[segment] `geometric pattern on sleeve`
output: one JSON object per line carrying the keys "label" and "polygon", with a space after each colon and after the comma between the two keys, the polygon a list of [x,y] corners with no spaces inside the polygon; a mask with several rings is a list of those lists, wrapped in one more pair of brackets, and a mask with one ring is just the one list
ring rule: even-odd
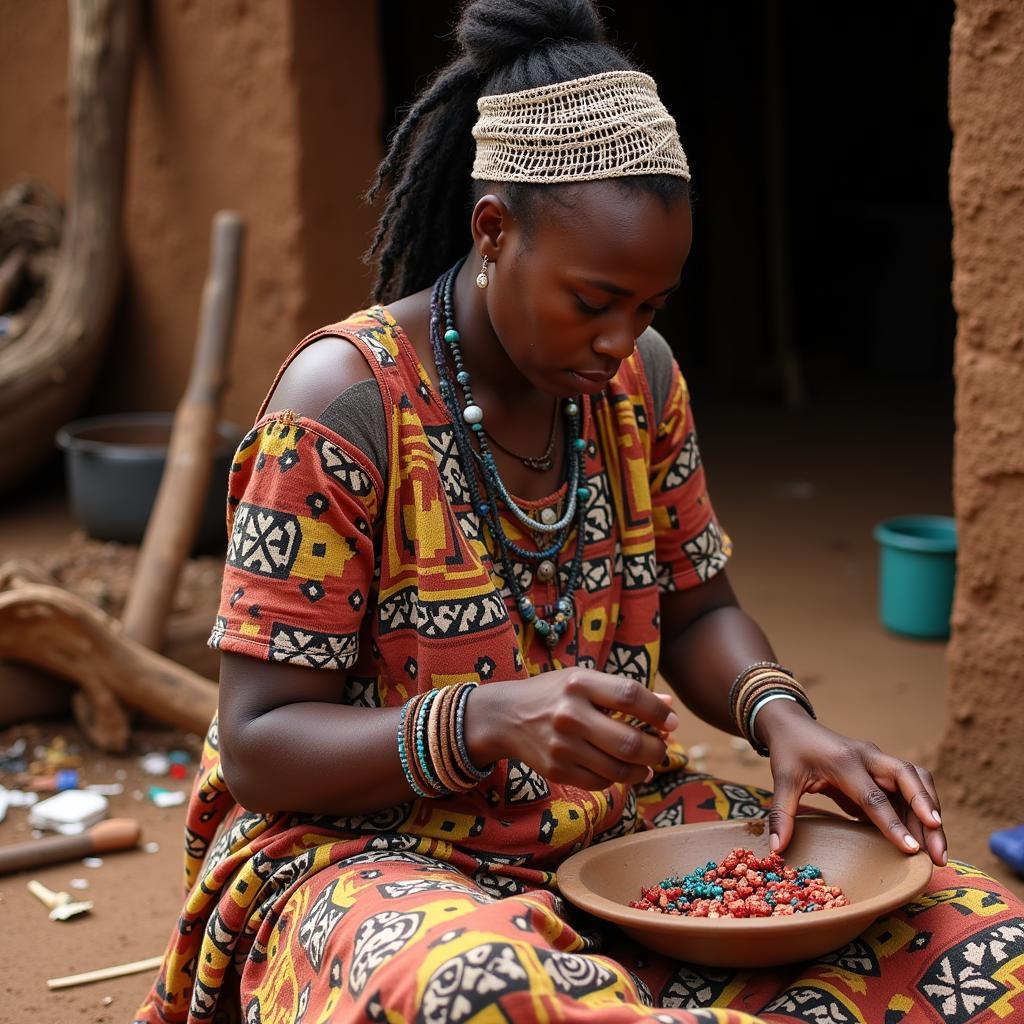
{"label": "geometric pattern on sleeve", "polygon": [[359,651],[358,634],[335,634],[311,631],[301,627],[275,621],[271,629],[268,660],[296,664],[316,668],[345,669],[356,663]]}
{"label": "geometric pattern on sleeve", "polygon": [[681,486],[693,473],[699,467],[701,460],[700,453],[697,445],[695,432],[691,431],[687,435],[685,441],[676,458],[666,474],[663,486],[665,490]]}
{"label": "geometric pattern on sleeve", "polygon": [[701,581],[705,581],[718,572],[729,560],[721,532],[715,522],[711,520],[698,535],[685,542],[682,547],[689,558]]}
{"label": "geometric pattern on sleeve", "polygon": [[282,579],[287,578],[295,561],[302,539],[298,517],[272,509],[241,503],[236,510],[227,555],[228,564],[260,576]]}
{"label": "geometric pattern on sleeve", "polygon": [[341,447],[332,443],[325,438],[317,438],[316,447],[324,471],[335,479],[355,496],[364,497],[370,494],[373,488],[370,478],[354,460],[349,457]]}

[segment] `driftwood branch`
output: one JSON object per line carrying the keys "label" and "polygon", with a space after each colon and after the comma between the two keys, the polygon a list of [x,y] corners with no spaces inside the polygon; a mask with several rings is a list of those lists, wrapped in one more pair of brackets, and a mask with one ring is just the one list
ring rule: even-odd
{"label": "driftwood branch", "polygon": [[22,338],[0,350],[0,392],[4,397],[4,413],[0,418],[0,492],[12,486],[53,450],[52,439],[58,427],[76,412],[90,387],[104,350],[121,282],[123,251],[121,229],[127,117],[140,4],[119,0],[70,0],[69,93],[70,118],[68,203],[61,245],[48,294],[39,312]]}
{"label": "driftwood branch", "polygon": [[124,636],[118,622],[82,599],[58,587],[28,582],[0,594],[0,658],[30,664],[75,683],[79,688],[72,701],[77,720],[92,742],[108,751],[125,752],[130,741],[130,725],[124,706],[138,709],[173,726],[204,734],[217,705],[217,685]]}

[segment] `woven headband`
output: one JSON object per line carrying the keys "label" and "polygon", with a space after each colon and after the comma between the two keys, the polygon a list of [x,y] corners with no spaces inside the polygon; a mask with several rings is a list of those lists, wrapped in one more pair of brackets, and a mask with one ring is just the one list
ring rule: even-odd
{"label": "woven headband", "polygon": [[688,163],[674,121],[658,97],[653,78],[636,71],[612,71],[512,93],[481,96],[477,102],[479,117],[471,133],[478,143],[471,177],[478,180],[547,183],[594,180],[637,175],[664,174],[690,179]]}

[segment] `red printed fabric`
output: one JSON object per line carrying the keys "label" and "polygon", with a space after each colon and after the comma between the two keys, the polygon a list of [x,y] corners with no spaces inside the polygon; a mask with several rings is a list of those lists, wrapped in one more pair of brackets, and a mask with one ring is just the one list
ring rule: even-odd
{"label": "red printed fabric", "polygon": [[[727,971],[682,1000],[683,966],[662,964],[651,978],[599,955],[612,939],[570,925],[554,875],[563,858],[589,845],[644,828],[717,817],[763,816],[767,793],[687,773],[684,750],[674,744],[651,784],[592,792],[550,782],[521,760],[504,759],[476,789],[439,800],[417,799],[367,815],[256,814],[234,804],[223,781],[214,720],[188,811],[186,834],[186,903],[139,1021],[429,1021],[654,1020],[673,1021],[826,1020],[793,1015],[809,1002],[799,997],[790,1016],[748,1017],[786,989],[786,977],[769,974],[755,986]],[[331,429],[282,409],[263,415],[240,446],[230,476],[228,550],[221,605],[210,643],[224,650],[319,669],[341,669],[339,688],[344,702],[365,707],[399,706],[418,692],[470,680],[484,685],[579,663],[653,684],[659,657],[659,592],[698,585],[721,569],[731,552],[708,498],[684,381],[678,372],[657,423],[638,355],[624,362],[604,393],[581,404],[587,488],[583,577],[570,630],[553,650],[521,620],[470,500],[447,414],[403,332],[380,306],[310,335],[342,334],[359,347],[374,372],[386,410],[388,463],[385,480],[362,453]],[[512,567],[536,606],[553,603],[563,588],[576,542],[571,534],[548,579],[531,562]],[[871,970],[854,982],[854,1012],[879,1005],[882,989]],[[536,544],[508,515],[504,528],[522,547]],[[565,487],[529,506],[561,506]],[[991,926],[1013,915],[1003,903]]]}

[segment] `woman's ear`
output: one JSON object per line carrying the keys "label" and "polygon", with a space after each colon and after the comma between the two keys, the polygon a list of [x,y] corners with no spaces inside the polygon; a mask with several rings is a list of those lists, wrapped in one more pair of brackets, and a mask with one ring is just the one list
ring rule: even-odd
{"label": "woman's ear", "polygon": [[474,206],[471,219],[471,229],[475,247],[480,256],[487,256],[491,262],[496,262],[502,248],[508,241],[508,233],[513,223],[513,218],[504,201],[498,195],[488,194],[481,197]]}

